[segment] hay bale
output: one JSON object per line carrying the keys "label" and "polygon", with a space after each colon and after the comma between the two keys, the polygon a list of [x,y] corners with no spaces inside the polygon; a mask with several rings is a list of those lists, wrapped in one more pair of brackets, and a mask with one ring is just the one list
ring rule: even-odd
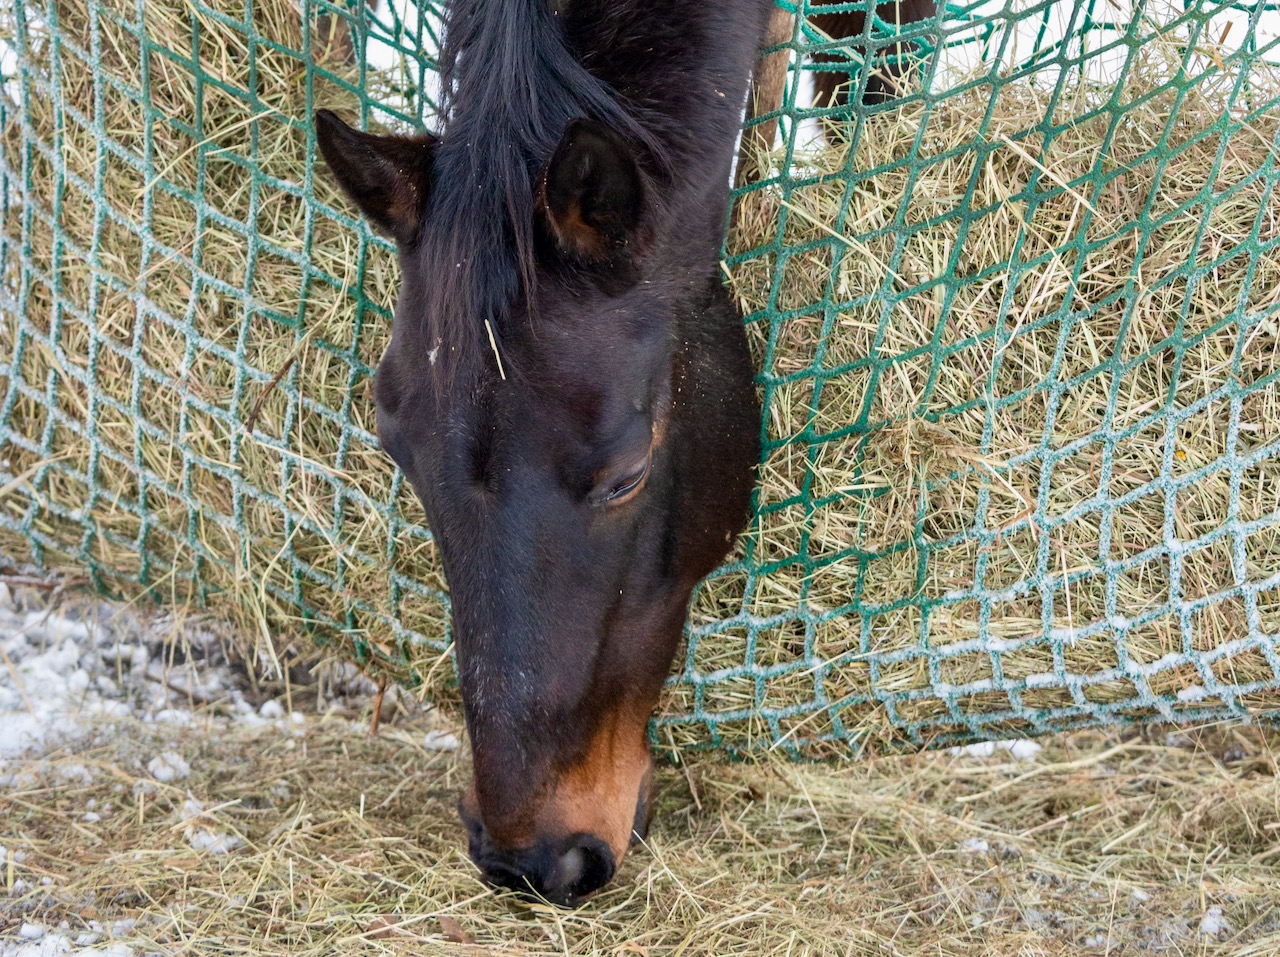
{"label": "hay bale", "polygon": [[[0,308],[5,473],[22,479],[0,502],[2,546],[54,570],[88,570],[99,585],[177,603],[199,603],[233,616],[268,654],[276,636],[313,628],[345,656],[390,670],[407,683],[416,677],[397,643],[418,638],[413,666],[424,674],[436,668],[446,633],[444,584],[435,550],[411,492],[376,444],[367,380],[384,347],[399,276],[393,251],[359,224],[316,157],[309,124],[312,108],[352,109],[361,75],[329,17],[310,37],[294,3],[135,4],[116,0],[60,0],[51,6],[0,13],[0,35],[12,35],[27,17],[21,104],[10,104],[0,136],[7,207],[2,211],[6,300]],[[397,75],[366,76],[366,101],[396,94]]]}
{"label": "hay bale", "polygon": [[[783,748],[811,754],[907,746],[1149,715],[1246,714],[1272,704],[1280,613],[1280,544],[1272,518],[1280,505],[1277,309],[1280,299],[1275,152],[1280,84],[1271,68],[1233,58],[1179,89],[1176,40],[1152,38],[1119,89],[1067,77],[1058,89],[1033,75],[950,95],[929,107],[915,100],[861,118],[847,143],[798,158],[785,176],[741,199],[727,267],[759,357],[770,432],[757,516],[739,557],[700,589],[691,614],[694,639],[665,701],[657,739],[673,747]],[[384,343],[398,279],[391,249],[356,222],[314,158],[309,108],[351,110],[362,74],[283,2],[197,4],[100,2],[57,0],[56,15],[26,19],[21,102],[0,120],[0,270],[0,488],[0,548],[122,591],[211,606],[265,641],[309,630],[340,655],[450,701],[445,582],[419,507],[375,443],[367,379]],[[398,77],[368,73],[363,102],[405,93]],[[14,35],[22,14],[0,13],[0,35]],[[1247,97],[1232,83],[1248,68]]]}
{"label": "hay bale", "polygon": [[[1181,94],[1176,86],[1186,46],[1171,32],[1147,40],[1122,85],[1025,78],[999,90],[975,84],[930,106],[916,100],[835,130],[841,144],[797,155],[769,187],[743,196],[729,243],[730,283],[746,316],[764,384],[768,433],[758,512],[738,567],[708,581],[692,610],[697,643],[666,708],[675,714],[706,712],[710,722],[671,721],[662,729],[672,743],[847,753],[848,747],[935,744],[957,737],[1018,735],[1081,723],[1263,713],[1277,706],[1276,634],[1280,631],[1280,445],[1280,196],[1276,194],[1280,74],[1262,61],[1205,74]],[[1237,96],[1242,74],[1252,95]]]}

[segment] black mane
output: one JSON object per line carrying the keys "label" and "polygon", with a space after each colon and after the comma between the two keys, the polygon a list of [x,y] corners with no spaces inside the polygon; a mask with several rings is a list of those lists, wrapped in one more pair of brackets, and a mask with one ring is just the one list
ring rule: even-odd
{"label": "black mane", "polygon": [[423,274],[436,279],[412,312],[423,324],[421,340],[435,355],[432,372],[439,390],[448,390],[460,366],[481,346],[488,351],[486,318],[499,338],[504,315],[512,301],[531,298],[533,275],[533,196],[537,177],[572,119],[586,117],[607,124],[644,151],[649,164],[663,164],[656,141],[610,88],[586,70],[570,52],[550,0],[455,0],[448,12],[441,55],[442,98],[432,189],[417,250]]}

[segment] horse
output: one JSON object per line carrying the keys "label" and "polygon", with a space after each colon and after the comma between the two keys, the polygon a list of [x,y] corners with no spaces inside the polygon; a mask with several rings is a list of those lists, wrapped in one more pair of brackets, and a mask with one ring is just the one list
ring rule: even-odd
{"label": "horse", "polygon": [[472,858],[486,882],[573,907],[610,881],[633,842],[644,838],[652,815],[652,761],[645,732],[680,640],[692,589],[726,557],[747,520],[760,447],[760,412],[743,324],[721,283],[719,263],[735,144],[772,0],[456,0],[449,6],[440,57],[443,94],[436,132],[411,136],[362,133],[326,110],[314,115],[318,147],[339,185],[373,225],[395,241],[402,273],[390,340],[373,378],[378,438],[414,488],[441,554],[452,602],[452,632],[472,765],[472,781],[458,802]]}
{"label": "horse", "polygon": [[[870,34],[866,20],[866,9],[840,9],[849,6],[844,0],[834,0],[827,3],[810,5],[811,22],[831,40],[845,40],[839,45],[866,63],[860,71],[839,69],[849,63],[849,56],[841,50],[824,50],[811,56],[815,63],[829,65],[833,68],[816,71],[813,76],[813,106],[818,107],[846,107],[851,93],[862,88],[861,102],[865,106],[874,106],[895,99],[908,91],[908,79],[903,55],[910,56],[919,46],[910,40],[892,44],[867,44],[864,37]],[[875,18],[896,29],[933,19],[937,11],[936,0],[888,0],[876,5]],[[824,6],[838,7],[836,12],[820,13]]]}

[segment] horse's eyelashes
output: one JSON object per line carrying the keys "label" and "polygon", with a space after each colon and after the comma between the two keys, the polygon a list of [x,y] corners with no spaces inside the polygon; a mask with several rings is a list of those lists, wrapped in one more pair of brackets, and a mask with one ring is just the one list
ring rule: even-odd
{"label": "horse's eyelashes", "polygon": [[646,454],[645,458],[623,474],[611,476],[609,480],[591,493],[587,498],[592,506],[618,505],[630,500],[642,489],[650,474],[652,462],[652,454]]}
{"label": "horse's eyelashes", "polygon": [[606,499],[610,501],[616,500],[635,490],[643,480],[648,470],[635,475],[623,481],[612,489]]}

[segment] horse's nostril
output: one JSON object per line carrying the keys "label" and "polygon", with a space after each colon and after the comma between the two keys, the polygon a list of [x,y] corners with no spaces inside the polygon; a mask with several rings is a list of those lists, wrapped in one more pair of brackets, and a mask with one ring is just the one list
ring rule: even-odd
{"label": "horse's nostril", "polygon": [[550,902],[566,906],[573,906],[608,882],[616,870],[614,855],[607,845],[591,835],[580,835],[567,841],[567,849],[557,852],[554,845],[545,844],[538,848],[518,854],[484,853],[476,857],[486,880],[491,885],[542,898]]}
{"label": "horse's nostril", "polygon": [[531,885],[528,875],[520,869],[512,867],[502,862],[493,861],[488,863],[483,867],[485,879],[492,885],[523,893],[527,893],[534,889]]}
{"label": "horse's nostril", "polygon": [[578,839],[561,857],[560,862],[561,885],[568,898],[579,898],[592,893],[602,887],[613,877],[616,867],[612,850],[596,838],[586,837]]}
{"label": "horse's nostril", "polygon": [[575,884],[585,869],[585,849],[581,847],[573,847],[562,855],[560,862],[560,872],[565,878],[566,884]]}

